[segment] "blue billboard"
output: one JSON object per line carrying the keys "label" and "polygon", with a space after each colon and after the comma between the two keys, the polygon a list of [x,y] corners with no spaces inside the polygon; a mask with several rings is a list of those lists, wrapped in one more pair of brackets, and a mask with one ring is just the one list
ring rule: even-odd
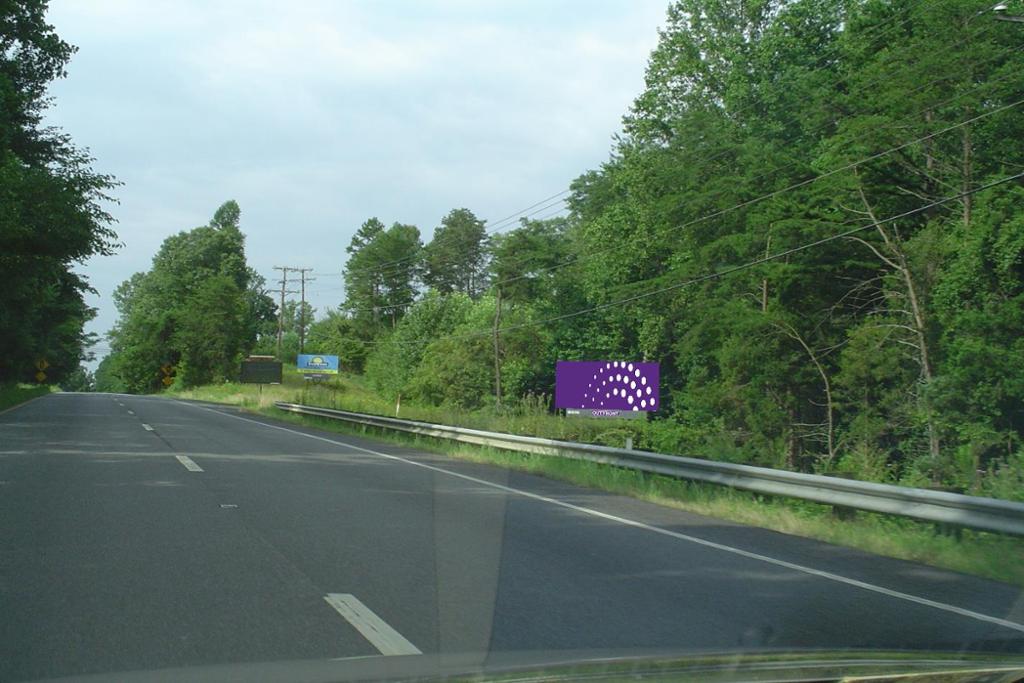
{"label": "blue billboard", "polygon": [[339,357],[335,355],[309,354],[300,354],[297,358],[297,368],[300,373],[309,374],[337,375],[339,370]]}

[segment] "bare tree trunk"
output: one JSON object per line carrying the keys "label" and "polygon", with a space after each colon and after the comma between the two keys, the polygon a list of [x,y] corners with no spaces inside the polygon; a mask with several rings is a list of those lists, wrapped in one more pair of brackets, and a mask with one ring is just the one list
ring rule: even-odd
{"label": "bare tree trunk", "polygon": [[[858,189],[867,213],[881,236],[891,257],[887,258],[868,245],[882,260],[900,274],[905,286],[912,322],[912,329],[916,338],[922,377],[926,385],[932,382],[934,376],[926,330],[926,321],[918,290],[901,244],[897,235],[889,235],[879,222],[862,188]],[[929,454],[937,462],[941,452],[941,445],[931,410],[926,406]]]}
{"label": "bare tree trunk", "polygon": [[[763,313],[767,312],[768,296],[768,282],[767,278],[763,278],[762,282],[761,305]],[[766,240],[765,255],[765,259],[769,258],[770,253],[771,235],[769,234]]]}
{"label": "bare tree trunk", "polygon": [[[969,229],[972,217],[973,195],[967,193],[971,190],[973,173],[973,145],[971,129],[971,125],[965,125],[962,130],[962,153],[961,166],[963,202],[963,223],[965,229]],[[975,79],[973,66],[969,66],[966,81],[967,87],[973,87]],[[974,114],[969,106],[965,112],[968,118]]]}
{"label": "bare tree trunk", "polygon": [[[898,253],[902,273],[906,286],[919,348],[922,376],[926,385],[930,384],[933,378],[933,373],[926,334],[925,319],[916,288],[902,249]],[[929,454],[937,462],[941,452],[941,446],[931,410],[927,409],[927,424],[929,443]],[[969,207],[964,210],[969,212]]]}
{"label": "bare tree trunk", "polygon": [[828,375],[815,352],[806,342],[796,329],[785,323],[777,323],[791,338],[798,342],[807,354],[822,380],[826,403],[826,441],[829,466],[833,463],[836,455],[834,433],[834,404],[830,380]]}
{"label": "bare tree trunk", "polygon": [[[926,184],[926,192],[931,195],[935,190],[933,179],[934,178],[935,160],[933,152],[934,140],[930,138],[924,141],[925,163],[927,175]],[[925,119],[928,126],[928,130],[931,130],[931,126],[934,117],[933,112],[930,110],[925,113]]]}
{"label": "bare tree trunk", "polygon": [[800,454],[800,442],[797,438],[797,431],[791,426],[797,423],[797,412],[791,409],[785,412],[790,418],[790,429],[785,436],[785,466],[789,469],[795,472],[797,471],[797,458]]}
{"label": "bare tree trunk", "polygon": [[972,202],[973,196],[967,193],[971,190],[973,167],[973,146],[970,125],[963,127],[962,138],[962,192],[964,193],[963,200],[963,221],[965,229],[969,228],[972,216]]}
{"label": "bare tree trunk", "polygon": [[379,324],[380,320],[380,312],[378,304],[378,287],[377,283],[373,283],[371,293],[371,305],[374,324],[375,326]]}
{"label": "bare tree trunk", "polygon": [[[796,471],[796,461],[798,449],[798,442],[796,436],[795,430],[791,427],[788,432],[786,438],[786,458],[787,468],[792,471]],[[791,409],[788,412],[791,425],[796,422],[797,417],[795,411]]]}

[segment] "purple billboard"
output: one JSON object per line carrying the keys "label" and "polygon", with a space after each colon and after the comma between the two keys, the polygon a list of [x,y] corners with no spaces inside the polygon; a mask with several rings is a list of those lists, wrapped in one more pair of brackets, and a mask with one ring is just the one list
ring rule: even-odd
{"label": "purple billboard", "polygon": [[646,362],[610,361],[557,361],[556,369],[555,407],[570,410],[578,409],[592,411],[627,411],[632,412],[655,411],[660,406],[659,385],[659,364]]}

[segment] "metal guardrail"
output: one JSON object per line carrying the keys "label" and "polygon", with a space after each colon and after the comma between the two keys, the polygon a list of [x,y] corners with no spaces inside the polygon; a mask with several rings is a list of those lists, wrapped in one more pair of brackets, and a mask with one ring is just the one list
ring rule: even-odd
{"label": "metal guardrail", "polygon": [[275,406],[281,410],[343,421],[351,423],[521,452],[580,459],[684,479],[712,483],[766,494],[802,499],[841,508],[856,509],[905,517],[938,524],[1020,536],[1024,536],[1024,503],[808,474],[641,451],[448,426],[276,401]]}

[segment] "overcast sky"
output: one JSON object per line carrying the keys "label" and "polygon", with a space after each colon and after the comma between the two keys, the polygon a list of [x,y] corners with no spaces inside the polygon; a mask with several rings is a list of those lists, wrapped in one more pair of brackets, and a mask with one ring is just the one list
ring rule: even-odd
{"label": "overcast sky", "polygon": [[87,329],[103,335],[117,319],[110,293],[123,280],[148,267],[161,242],[171,234],[207,223],[220,203],[232,198],[240,203],[248,262],[269,280],[276,279],[275,264],[314,268],[309,298],[320,314],[343,297],[340,275],[351,235],[369,217],[418,225],[426,242],[445,213],[463,206],[492,223],[567,188],[574,177],[606,160],[623,115],[642,88],[644,69],[669,0],[516,0],[224,2],[144,0],[52,0],[48,18],[63,38],[78,47],[66,78],[50,88],[57,101],[47,117],[95,155],[94,170],[115,175],[124,184],[114,192],[120,203],[111,209],[124,247],[115,256],[93,259],[82,269],[100,294],[89,301],[100,313]]}

